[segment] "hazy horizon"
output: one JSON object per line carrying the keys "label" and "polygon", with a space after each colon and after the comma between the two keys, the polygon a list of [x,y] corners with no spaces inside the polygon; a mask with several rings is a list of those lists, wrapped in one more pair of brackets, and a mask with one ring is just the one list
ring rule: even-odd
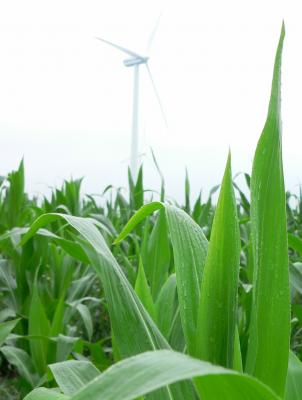
{"label": "hazy horizon", "polygon": [[47,192],[49,186],[60,185],[63,179],[84,177],[83,192],[90,193],[101,192],[109,183],[117,187],[127,185],[127,166],[129,161],[132,97],[132,70],[123,66],[124,55],[93,38],[100,36],[137,51],[144,51],[150,34],[159,14],[163,12],[159,27],[152,45],[149,63],[169,122],[166,128],[145,70],[141,71],[140,151],[145,167],[146,188],[159,189],[160,183],[149,149],[153,148],[166,181],[167,194],[180,201],[183,197],[185,168],[188,167],[193,197],[202,189],[206,194],[211,187],[220,183],[229,147],[232,151],[233,173],[251,172],[252,157],[266,117],[275,51],[283,18],[286,24],[286,31],[282,75],[282,110],[285,178],[287,189],[296,192],[302,178],[300,149],[301,145],[300,94],[302,87],[302,59],[298,53],[302,32],[298,2],[284,4],[280,1],[256,1],[251,4],[244,4],[238,0],[205,2],[190,0],[183,7],[183,2],[155,1],[151,3],[137,0],[114,0],[103,5],[96,1],[54,1],[50,4],[31,0],[24,2],[14,0],[1,5],[0,22],[0,49],[2,57],[0,68],[0,129],[2,136],[0,176],[16,168],[24,155],[27,189],[32,193]]}

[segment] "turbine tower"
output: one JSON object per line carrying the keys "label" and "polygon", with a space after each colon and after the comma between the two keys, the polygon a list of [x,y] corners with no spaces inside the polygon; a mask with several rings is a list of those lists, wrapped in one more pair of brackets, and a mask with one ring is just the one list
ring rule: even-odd
{"label": "turbine tower", "polygon": [[[133,98],[132,119],[131,142],[130,165],[130,169],[133,179],[136,179],[138,171],[139,157],[139,82],[140,66],[143,65],[146,67],[152,86],[160,108],[165,124],[168,125],[162,105],[148,62],[150,58],[147,56],[139,54],[133,51],[114,43],[99,37],[95,38],[125,53],[131,57],[124,59],[124,66],[129,67],[133,67],[134,76],[133,77]],[[150,48],[159,24],[160,17],[159,17],[151,34],[148,42],[147,51],[149,52]]]}

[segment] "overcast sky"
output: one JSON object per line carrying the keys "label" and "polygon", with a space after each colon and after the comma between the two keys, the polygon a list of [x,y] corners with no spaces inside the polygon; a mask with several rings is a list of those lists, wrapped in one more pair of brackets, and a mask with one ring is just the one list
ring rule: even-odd
{"label": "overcast sky", "polygon": [[250,171],[254,150],[265,120],[270,88],[274,55],[283,18],[286,25],[286,36],[283,67],[282,104],[284,159],[287,188],[295,191],[302,180],[302,118],[302,65],[301,48],[302,30],[300,1],[253,0],[169,1],[122,0],[96,1],[57,0],[47,1],[1,0],[0,5],[0,129],[1,135],[0,158],[0,176],[16,167],[24,154],[26,168],[27,188],[32,192],[45,192],[48,186],[59,184],[63,178],[85,176],[84,191],[98,192],[110,183],[118,186],[126,184],[126,168],[129,162],[132,98],[133,70],[123,66],[124,54],[94,39],[100,36],[142,53],[146,50],[148,39],[159,14],[163,12],[159,27],[151,48],[149,63],[167,116],[168,129],[164,123],[146,71],[142,69],[140,84],[140,152],[144,161],[147,187],[159,188],[159,179],[152,163],[149,148],[153,148],[166,179],[168,194],[181,200],[185,170],[187,165],[194,195],[202,188],[206,191],[221,180],[229,146],[232,152],[233,172]]}

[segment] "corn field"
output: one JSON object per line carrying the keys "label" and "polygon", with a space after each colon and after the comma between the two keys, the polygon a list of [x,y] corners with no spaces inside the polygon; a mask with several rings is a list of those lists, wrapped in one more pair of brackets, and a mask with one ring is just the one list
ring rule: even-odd
{"label": "corn field", "polygon": [[[302,192],[299,197],[285,191],[283,174],[280,105],[281,58],[285,31],[283,25],[276,53],[267,118],[255,152],[251,175],[244,174],[246,186],[241,189],[233,178],[230,153],[227,158],[221,185],[213,188],[205,200],[201,195],[191,204],[190,181],[187,175],[184,184],[184,204],[179,204],[166,197],[165,183],[155,159],[162,180],[159,196],[144,187],[142,166],[136,180],[128,173],[129,190],[108,186],[99,196],[81,195],[81,180],[66,180],[62,187],[53,190],[50,197],[32,198],[25,192],[23,160],[17,170],[0,179],[0,399],[53,400],[237,400],[297,400],[302,398],[302,236]],[[219,193],[217,204],[213,199],[214,193]]]}

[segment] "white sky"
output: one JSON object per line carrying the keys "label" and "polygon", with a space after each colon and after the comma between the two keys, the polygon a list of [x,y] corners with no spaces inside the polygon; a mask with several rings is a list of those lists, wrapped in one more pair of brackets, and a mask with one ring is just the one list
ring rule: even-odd
{"label": "white sky", "polygon": [[0,0],[0,130],[1,136],[0,159],[0,176],[16,167],[24,154],[28,189],[32,192],[45,192],[49,185],[59,184],[63,178],[85,176],[84,191],[99,192],[109,183],[119,186],[126,184],[126,167],[129,160],[132,96],[132,70],[123,66],[124,54],[94,39],[94,36],[101,36],[137,51],[143,52],[158,15],[163,11],[160,25],[152,46],[149,63],[167,115],[168,125],[166,130],[145,70],[141,74],[141,151],[145,165],[146,185],[155,189],[159,187],[159,179],[152,163],[149,148],[153,148],[165,177],[168,193],[181,201],[183,193],[185,166],[189,169],[193,195],[201,188],[207,190],[221,180],[229,145],[232,151],[233,172],[245,171],[250,172],[253,153],[265,120],[270,88],[274,55],[283,17],[286,24],[286,36],[283,67],[283,125],[284,161],[287,187],[294,191],[302,180],[301,156],[302,112],[301,1],[253,0],[170,1],[121,0],[99,1],[54,0],[50,1]]}

